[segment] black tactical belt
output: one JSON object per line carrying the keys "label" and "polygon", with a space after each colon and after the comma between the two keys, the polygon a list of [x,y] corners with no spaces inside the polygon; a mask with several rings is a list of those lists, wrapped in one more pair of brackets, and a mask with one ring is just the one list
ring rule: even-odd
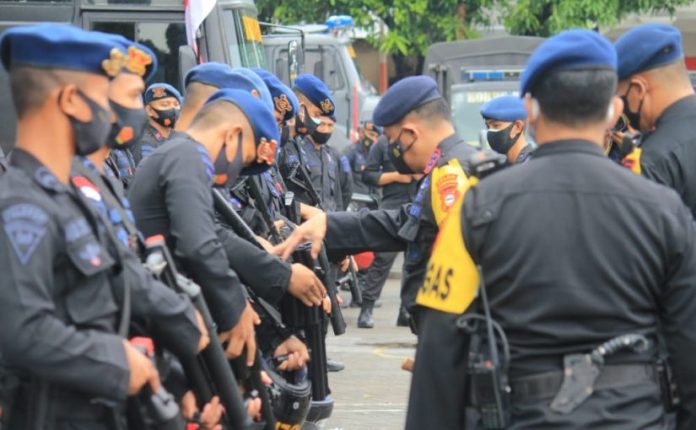
{"label": "black tactical belt", "polygon": [[[659,376],[654,364],[626,364],[624,365],[606,365],[602,367],[601,371],[594,384],[593,391],[609,388],[615,388],[633,385],[646,382],[654,382],[659,384]],[[527,402],[532,400],[552,399],[558,392],[564,379],[564,371],[554,371],[534,375],[513,380],[511,384],[513,402]]]}

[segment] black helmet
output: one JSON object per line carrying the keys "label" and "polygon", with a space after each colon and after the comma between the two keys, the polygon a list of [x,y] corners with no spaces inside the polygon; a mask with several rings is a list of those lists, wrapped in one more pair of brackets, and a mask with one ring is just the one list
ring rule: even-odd
{"label": "black helmet", "polygon": [[282,376],[272,370],[268,369],[267,372],[273,383],[268,386],[269,396],[272,406],[274,415],[278,423],[281,424],[278,428],[284,428],[282,424],[286,425],[290,428],[294,428],[303,424],[305,420],[311,405],[311,386],[309,380],[305,378],[296,383],[291,383]]}

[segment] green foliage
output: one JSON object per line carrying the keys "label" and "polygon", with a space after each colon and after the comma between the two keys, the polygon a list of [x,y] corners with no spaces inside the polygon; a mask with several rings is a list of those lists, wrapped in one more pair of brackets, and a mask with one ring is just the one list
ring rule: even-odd
{"label": "green foliage", "polygon": [[[308,23],[322,23],[332,14],[347,14],[353,16],[358,26],[371,27],[375,22],[375,17],[380,17],[385,23],[389,30],[383,39],[376,35],[370,41],[388,53],[392,53],[404,56],[423,55],[431,43],[453,40],[472,35],[467,26],[473,23],[486,23],[488,18],[483,10],[490,10],[496,0],[329,0],[325,2],[319,2],[308,0],[260,0],[256,2],[260,18],[285,24]],[[460,16],[461,7],[465,8],[466,13]]]}
{"label": "green foliage", "polygon": [[674,13],[678,6],[693,3],[693,0],[518,0],[507,4],[505,8],[500,8],[506,29],[513,34],[528,35],[548,36],[567,28],[593,28],[597,26],[603,29],[616,24],[629,13],[652,13],[662,11]]}

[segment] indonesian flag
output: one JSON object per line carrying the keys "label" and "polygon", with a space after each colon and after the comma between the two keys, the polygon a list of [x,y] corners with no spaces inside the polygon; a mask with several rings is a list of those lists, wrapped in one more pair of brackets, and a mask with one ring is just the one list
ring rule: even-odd
{"label": "indonesian flag", "polygon": [[217,0],[183,0],[185,11],[185,21],[188,45],[192,47],[197,54],[198,52],[195,34],[205,19],[211,12],[215,5]]}

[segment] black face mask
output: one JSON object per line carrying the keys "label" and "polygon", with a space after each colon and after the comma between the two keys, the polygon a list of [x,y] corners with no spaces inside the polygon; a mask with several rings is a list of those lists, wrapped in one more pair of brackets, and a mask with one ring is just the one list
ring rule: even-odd
{"label": "black face mask", "polygon": [[224,187],[232,185],[238,178],[243,167],[242,134],[238,134],[238,140],[237,151],[232,161],[228,160],[226,154],[226,149],[227,143],[223,143],[219,153],[214,162],[214,176],[213,181],[215,186],[219,186]]}
{"label": "black face mask", "polygon": [[403,174],[412,174],[417,173],[404,161],[403,156],[406,152],[412,148],[415,143],[415,139],[408,147],[405,148],[400,140],[403,130],[402,130],[397,137],[394,142],[388,144],[389,149],[388,153],[390,158],[396,169],[398,173]]}
{"label": "black face mask", "polygon": [[91,111],[91,120],[86,122],[81,121],[66,113],[74,132],[75,144],[75,151],[77,156],[86,156],[93,153],[101,148],[106,144],[111,128],[111,115],[109,111],[85,95],[82,91],[78,89],[77,93],[85,102],[89,107]]}
{"label": "black face mask", "polygon": [[176,108],[173,108],[165,110],[160,110],[152,108],[154,112],[156,112],[158,116],[157,118],[151,117],[154,121],[164,127],[169,128],[173,128],[178,120],[180,113],[180,109]]}
{"label": "black face mask", "polygon": [[315,131],[311,133],[312,140],[317,144],[319,145],[323,145],[327,143],[330,139],[332,135],[332,133],[325,133],[315,130]]}
{"label": "black face mask", "polygon": [[496,152],[507,156],[508,152],[521,136],[522,132],[518,133],[515,137],[510,137],[510,132],[514,126],[514,122],[505,128],[500,130],[487,130],[487,140],[491,148]]}
{"label": "black face mask", "polygon": [[148,120],[147,113],[142,109],[133,109],[125,107],[110,100],[111,107],[117,118],[116,122],[112,124],[107,144],[110,148],[125,149],[131,146],[141,138]]}
{"label": "black face mask", "polygon": [[628,95],[630,91],[634,84],[630,84],[626,92],[621,98],[624,104],[624,108],[623,112],[628,121],[630,126],[635,130],[640,131],[640,120],[643,103],[643,99],[641,99],[638,108],[637,112],[632,112],[629,107],[628,100]]}
{"label": "black face mask", "polygon": [[315,132],[319,125],[309,114],[306,106],[303,106],[303,115],[304,119],[301,118],[303,117],[298,115],[296,122],[296,130],[298,134],[303,135],[311,135]]}

